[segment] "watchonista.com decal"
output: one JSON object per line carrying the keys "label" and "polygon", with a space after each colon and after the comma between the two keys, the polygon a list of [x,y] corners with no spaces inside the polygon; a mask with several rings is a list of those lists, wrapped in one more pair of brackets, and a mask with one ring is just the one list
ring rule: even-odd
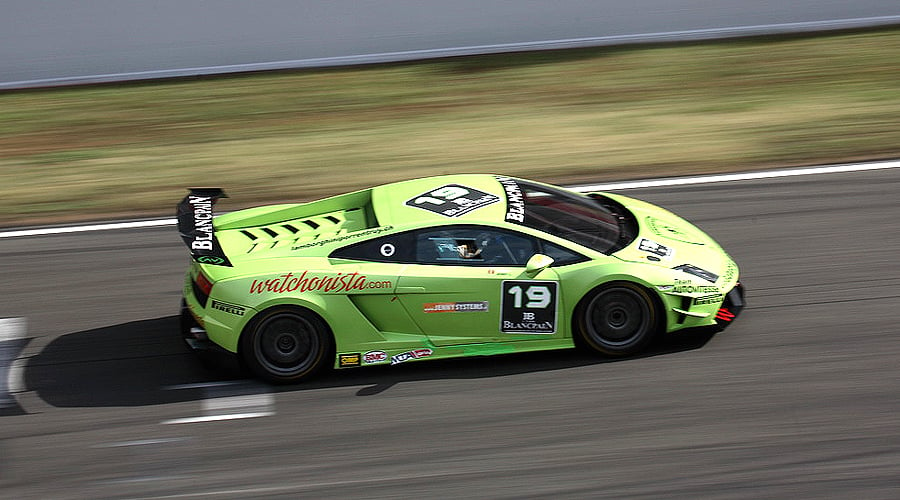
{"label": "watchonista.com decal", "polygon": [[357,272],[328,274],[311,273],[304,271],[298,275],[291,272],[270,279],[252,280],[249,292],[257,294],[268,293],[298,293],[309,292],[336,293],[373,290],[390,290],[394,287],[392,280],[381,280],[371,279],[366,275]]}

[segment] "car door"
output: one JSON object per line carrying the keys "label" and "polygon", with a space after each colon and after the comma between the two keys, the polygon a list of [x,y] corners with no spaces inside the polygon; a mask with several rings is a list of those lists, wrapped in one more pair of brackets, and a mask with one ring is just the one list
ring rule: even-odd
{"label": "car door", "polygon": [[541,249],[537,239],[523,233],[475,225],[459,225],[416,231],[414,235],[415,262],[402,270],[395,293],[411,318],[436,346],[445,346],[525,340],[558,336],[560,331],[557,324],[560,305],[558,275],[551,267],[530,275],[525,272],[526,262]]}

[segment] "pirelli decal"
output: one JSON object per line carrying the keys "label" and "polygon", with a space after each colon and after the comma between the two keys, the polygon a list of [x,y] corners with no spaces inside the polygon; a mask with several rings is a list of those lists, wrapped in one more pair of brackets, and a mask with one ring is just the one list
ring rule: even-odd
{"label": "pirelli decal", "polygon": [[242,306],[228,303],[216,300],[211,300],[211,308],[228,313],[233,315],[242,316],[246,313],[246,308]]}

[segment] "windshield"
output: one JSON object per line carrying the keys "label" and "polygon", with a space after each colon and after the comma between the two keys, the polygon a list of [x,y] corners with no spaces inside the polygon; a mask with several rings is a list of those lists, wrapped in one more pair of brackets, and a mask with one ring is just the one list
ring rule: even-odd
{"label": "windshield", "polygon": [[501,179],[501,183],[506,187],[509,204],[507,219],[513,220],[527,226],[576,243],[600,252],[607,253],[618,249],[622,234],[619,216],[597,200],[547,186],[538,185],[516,179],[514,182],[518,187],[521,194],[521,201],[517,200],[519,194],[510,189],[511,179]]}

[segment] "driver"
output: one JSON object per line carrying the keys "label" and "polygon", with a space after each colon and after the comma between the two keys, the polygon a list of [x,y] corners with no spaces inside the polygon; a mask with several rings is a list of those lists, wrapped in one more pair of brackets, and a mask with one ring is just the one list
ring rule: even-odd
{"label": "driver", "polygon": [[474,240],[462,240],[457,246],[457,250],[459,254],[462,259],[472,259],[479,258],[482,250],[481,248],[477,248]]}

